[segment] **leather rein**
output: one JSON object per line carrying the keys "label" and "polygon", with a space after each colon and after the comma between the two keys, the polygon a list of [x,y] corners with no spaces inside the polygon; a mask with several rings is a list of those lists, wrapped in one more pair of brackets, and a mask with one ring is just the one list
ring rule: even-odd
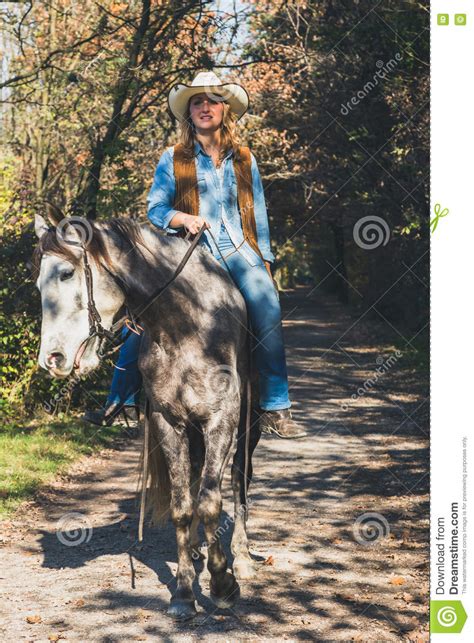
{"label": "leather rein", "polygon": [[[135,315],[124,315],[113,324],[108,331],[102,324],[102,320],[94,299],[93,277],[86,246],[82,244],[77,244],[83,250],[84,274],[86,283],[89,332],[89,336],[80,344],[74,360],[74,369],[79,368],[80,361],[90,341],[96,337],[100,340],[98,352],[100,358],[106,357],[119,350],[132,332],[140,334],[138,329],[143,330],[136,321],[155,301],[175,280],[183,270],[195,249],[206,228],[204,225],[195,236],[186,252],[173,274],[164,285],[157,288]],[[122,341],[107,352],[101,351],[106,340],[112,341],[118,332],[124,325],[129,329]],[[188,232],[184,240],[188,240],[192,233]]]}

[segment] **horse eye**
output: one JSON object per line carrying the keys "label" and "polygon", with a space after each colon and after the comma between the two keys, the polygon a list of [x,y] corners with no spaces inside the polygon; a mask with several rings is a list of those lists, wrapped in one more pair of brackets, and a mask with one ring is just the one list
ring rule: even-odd
{"label": "horse eye", "polygon": [[65,280],[71,279],[74,273],[74,269],[70,269],[72,270],[68,270],[61,272],[60,276],[60,280],[63,281],[67,281]]}

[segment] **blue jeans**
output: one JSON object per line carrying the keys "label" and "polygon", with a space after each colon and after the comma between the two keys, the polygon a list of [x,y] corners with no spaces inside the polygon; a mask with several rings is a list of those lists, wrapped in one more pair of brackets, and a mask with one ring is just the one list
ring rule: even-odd
{"label": "blue jeans", "polygon": [[[106,407],[113,404],[138,405],[142,383],[142,379],[141,374],[138,368],[138,359],[141,337],[132,331],[119,351],[118,358],[114,372],[111,387],[107,401]],[[125,326],[122,331],[122,340],[129,331]]]}
{"label": "blue jeans", "polygon": [[[246,302],[251,332],[252,353],[259,375],[260,407],[265,410],[277,410],[289,408],[291,404],[289,400],[287,370],[281,320],[281,311],[277,292],[262,260],[256,266],[251,266],[235,248],[224,226],[220,232],[219,246],[235,282]],[[141,375],[137,365],[140,337],[132,332],[119,352],[118,366],[127,370],[115,370],[107,403],[120,402],[127,404],[138,403],[141,386]],[[218,259],[223,266],[223,259]]]}
{"label": "blue jeans", "polygon": [[[232,277],[246,302],[250,325],[252,350],[252,357],[255,361],[259,376],[260,407],[265,410],[279,410],[291,407],[288,391],[288,380],[281,319],[281,310],[277,292],[262,259],[256,266],[251,266],[235,248],[223,224],[220,233],[219,246]],[[222,258],[218,261],[224,266]]]}

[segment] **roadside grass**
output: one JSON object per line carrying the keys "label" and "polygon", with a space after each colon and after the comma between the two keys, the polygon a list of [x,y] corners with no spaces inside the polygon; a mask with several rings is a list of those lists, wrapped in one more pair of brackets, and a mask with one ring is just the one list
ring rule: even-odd
{"label": "roadside grass", "polygon": [[91,454],[101,449],[112,445],[113,441],[123,433],[123,426],[97,427],[85,424],[78,419],[65,416],[58,416],[53,421],[49,418],[43,420],[37,419],[28,423],[10,423],[0,427],[0,519],[10,516],[24,500],[31,499],[40,486],[52,482],[55,476],[65,472],[70,464],[82,456]]}

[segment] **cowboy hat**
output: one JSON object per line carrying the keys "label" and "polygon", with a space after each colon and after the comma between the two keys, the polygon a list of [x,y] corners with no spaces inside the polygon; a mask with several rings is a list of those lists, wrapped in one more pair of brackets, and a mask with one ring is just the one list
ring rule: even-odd
{"label": "cowboy hat", "polygon": [[206,93],[211,100],[227,102],[232,110],[236,115],[238,119],[247,111],[249,103],[249,97],[245,89],[240,85],[233,83],[222,83],[214,72],[199,72],[190,85],[180,84],[174,85],[169,92],[168,99],[169,108],[178,121],[185,121],[189,99],[193,96],[200,93]]}

